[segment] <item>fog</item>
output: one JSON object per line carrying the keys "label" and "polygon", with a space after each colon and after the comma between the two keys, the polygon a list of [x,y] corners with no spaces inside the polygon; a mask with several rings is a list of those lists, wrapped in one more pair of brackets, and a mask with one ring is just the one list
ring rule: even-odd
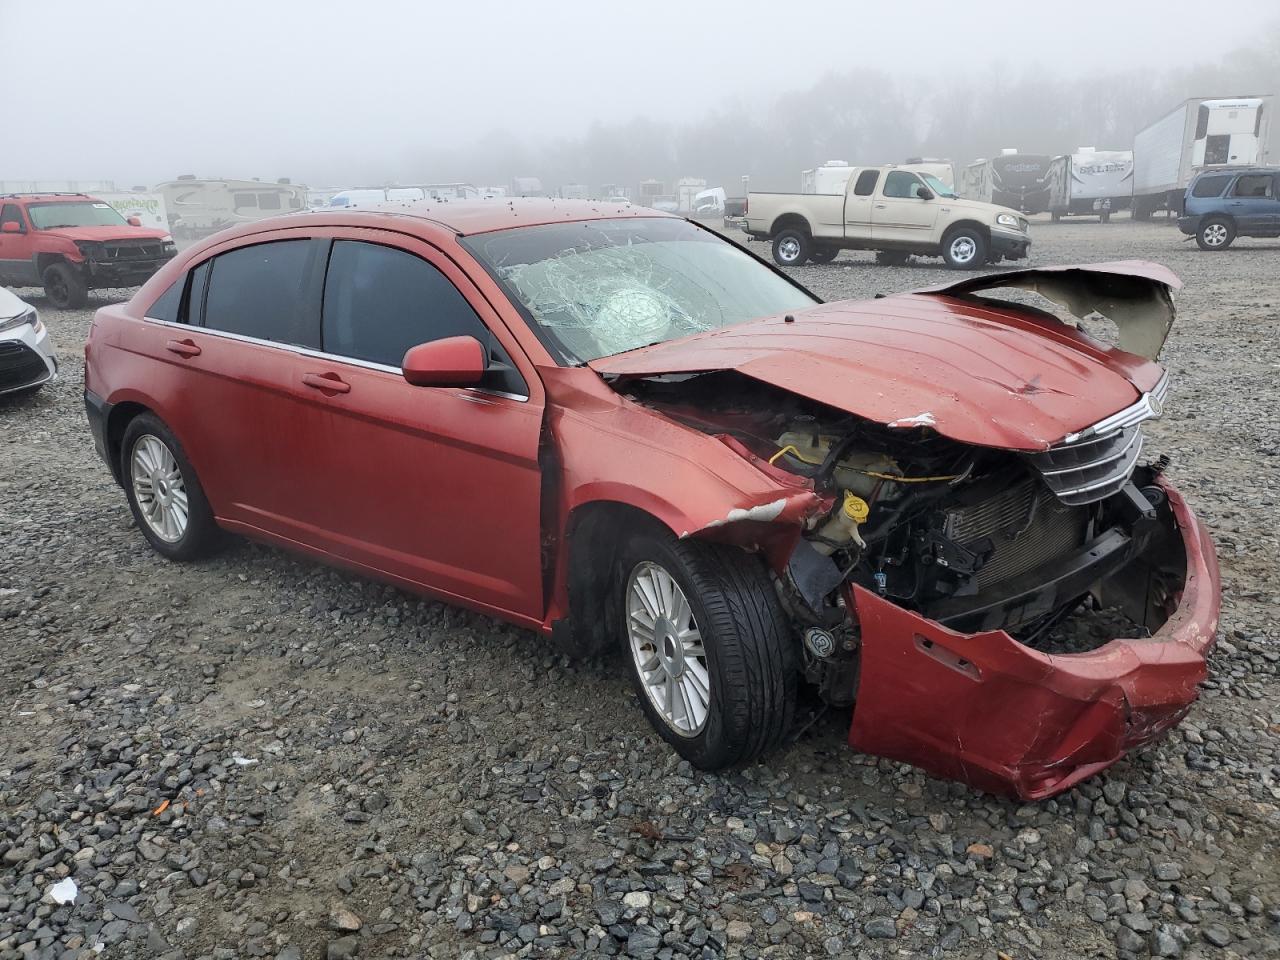
{"label": "fog", "polygon": [[10,38],[2,100],[6,147],[0,179],[111,179],[121,186],[150,184],[180,175],[275,178],[331,186],[454,181],[502,185],[515,176],[538,176],[545,185],[621,183],[695,175],[736,192],[745,174],[756,188],[795,189],[802,169],[829,159],[885,163],[925,154],[962,162],[1012,146],[1025,152],[1064,153],[1080,145],[1128,149],[1134,132],[1188,97],[1280,91],[1280,26],[1274,1],[1237,0],[1222,8],[1186,0],[1029,6],[1024,11],[1007,2],[864,4],[731,2],[611,4],[581,2],[436,4],[391,2],[58,3],[0,0],[0,37]]}

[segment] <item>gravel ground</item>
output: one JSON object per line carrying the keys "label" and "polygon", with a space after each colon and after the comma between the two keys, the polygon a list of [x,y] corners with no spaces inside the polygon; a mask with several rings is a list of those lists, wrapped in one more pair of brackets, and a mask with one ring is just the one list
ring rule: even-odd
{"label": "gravel ground", "polygon": [[[1146,258],[1169,264],[1187,283],[1165,358],[1175,377],[1166,418],[1151,429],[1150,451],[1172,456],[1171,474],[1218,536],[1225,591],[1222,632],[1202,701],[1171,736],[1056,800],[1020,806],[847,749],[844,716],[823,717],[792,746],[749,768],[715,776],[692,770],[650,733],[618,662],[567,663],[532,634],[239,540],[212,561],[176,566],[150,552],[93,449],[83,416],[81,347],[93,313],[50,310],[37,291],[22,291],[42,309],[64,363],[62,379],[33,397],[0,402],[0,711],[0,958],[215,957],[830,957],[1280,957],[1280,618],[1277,352],[1280,242],[1242,241],[1224,254],[1200,254],[1168,225],[1035,224],[1034,263]],[[850,253],[795,273],[825,298],[862,297],[954,279],[933,262],[888,269]],[[53,901],[71,879],[74,902]]]}

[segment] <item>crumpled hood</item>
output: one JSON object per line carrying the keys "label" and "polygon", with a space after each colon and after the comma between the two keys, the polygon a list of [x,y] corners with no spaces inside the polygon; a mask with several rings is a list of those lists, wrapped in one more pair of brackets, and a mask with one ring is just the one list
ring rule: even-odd
{"label": "crumpled hood", "polygon": [[[1018,450],[1041,450],[1135,403],[1162,375],[1161,367],[1136,355],[1108,347],[1049,315],[939,289],[935,292],[905,294],[874,300],[829,303],[785,317],[756,320],[597,360],[589,365],[607,378],[729,370],[871,420],[903,428],[927,426],[959,442]],[[981,286],[1011,286],[1008,273],[962,282],[969,293]],[[1050,268],[1048,273],[1069,285],[1071,272],[1099,275],[1089,268]],[[1165,270],[1171,281],[1146,279],[1164,289],[1179,281]],[[1047,271],[1016,271],[1031,280]],[[1133,280],[1131,272],[1114,268],[1111,273]]]}
{"label": "crumpled hood", "polygon": [[74,241],[94,241],[98,242],[136,240],[156,240],[169,236],[169,232],[158,229],[126,226],[84,226],[80,227],[65,227],[43,230],[42,233],[55,235]]}

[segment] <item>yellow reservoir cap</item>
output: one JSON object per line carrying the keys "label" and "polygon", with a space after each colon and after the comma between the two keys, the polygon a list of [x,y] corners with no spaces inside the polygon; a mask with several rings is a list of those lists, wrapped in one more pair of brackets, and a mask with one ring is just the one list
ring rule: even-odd
{"label": "yellow reservoir cap", "polygon": [[846,491],[844,495],[843,508],[844,514],[858,524],[864,523],[869,517],[869,506],[866,501],[852,493]]}

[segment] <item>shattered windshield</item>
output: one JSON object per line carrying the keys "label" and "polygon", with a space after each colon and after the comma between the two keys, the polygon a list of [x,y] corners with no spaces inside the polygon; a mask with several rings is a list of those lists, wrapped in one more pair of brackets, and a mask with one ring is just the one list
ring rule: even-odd
{"label": "shattered windshield", "polygon": [[640,347],[783,312],[811,307],[818,301],[807,292],[712,233],[676,218],[632,218],[616,220],[596,220],[504,230],[468,238],[464,244],[481,260],[534,325],[543,340],[568,363],[581,363]]}

